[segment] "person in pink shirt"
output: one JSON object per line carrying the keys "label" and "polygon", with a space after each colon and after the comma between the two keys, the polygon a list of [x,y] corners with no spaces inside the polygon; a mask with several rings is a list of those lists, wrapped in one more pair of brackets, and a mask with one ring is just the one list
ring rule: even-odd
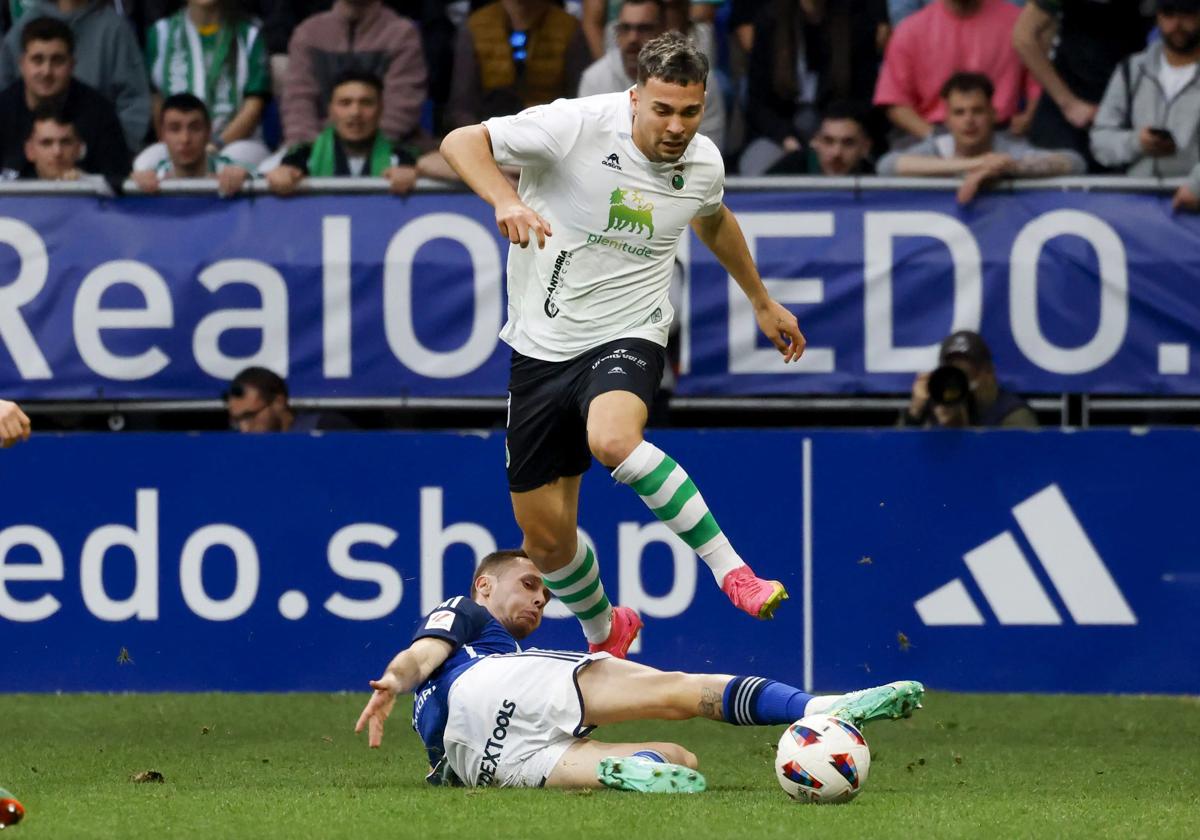
{"label": "person in pink shirt", "polygon": [[938,0],[900,22],[888,44],[874,95],[874,104],[884,106],[893,125],[917,139],[927,138],[944,118],[946,105],[939,94],[944,81],[960,70],[988,75],[995,88],[993,104],[999,124],[1008,124],[1010,134],[1022,135],[1027,128],[1041,90],[1012,45],[1012,31],[1021,10],[1005,0]]}

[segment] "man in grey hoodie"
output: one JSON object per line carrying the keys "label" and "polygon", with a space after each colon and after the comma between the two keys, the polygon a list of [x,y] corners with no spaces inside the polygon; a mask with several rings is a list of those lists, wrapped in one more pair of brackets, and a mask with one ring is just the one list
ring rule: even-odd
{"label": "man in grey hoodie", "polygon": [[39,0],[29,5],[4,39],[0,52],[0,90],[18,79],[18,65],[21,54],[21,32],[29,21],[42,17],[61,19],[70,26],[75,38],[75,78],[94,88],[115,106],[121,125],[125,142],[132,152],[140,149],[150,121],[150,93],[141,50],[132,27],[103,0]]}
{"label": "man in grey hoodie", "polygon": [[1111,76],[1090,133],[1091,149],[1097,161],[1106,166],[1123,168],[1130,176],[1167,177],[1188,175],[1200,161],[1200,80],[1197,73],[1200,62],[1200,0],[1157,0],[1157,21],[1162,39],[1121,62]]}

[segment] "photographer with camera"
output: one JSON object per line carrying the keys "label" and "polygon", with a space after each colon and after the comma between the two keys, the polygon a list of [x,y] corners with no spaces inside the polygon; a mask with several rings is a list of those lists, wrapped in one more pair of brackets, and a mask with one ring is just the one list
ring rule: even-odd
{"label": "photographer with camera", "polygon": [[939,355],[939,367],[931,372],[918,374],[913,384],[910,404],[899,422],[904,426],[930,428],[1000,427],[1015,428],[1036,428],[1038,423],[1034,412],[1019,396],[1000,387],[996,378],[990,350],[980,335],[974,332],[964,330],[953,333],[942,342]]}

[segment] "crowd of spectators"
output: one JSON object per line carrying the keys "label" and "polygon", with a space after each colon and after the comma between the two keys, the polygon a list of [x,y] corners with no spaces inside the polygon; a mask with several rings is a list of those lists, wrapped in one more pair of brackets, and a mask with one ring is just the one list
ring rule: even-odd
{"label": "crowd of spectators", "polygon": [[454,128],[563,97],[621,91],[634,83],[637,52],[663,31],[680,30],[696,40],[712,62],[702,131],[723,150],[732,174],[961,176],[963,202],[999,178],[1100,172],[1189,178],[1174,198],[1177,207],[1200,209],[1200,0],[550,0],[5,0],[0,16],[0,167],[3,178],[58,180],[101,177],[118,190],[129,176],[141,191],[154,192],[166,178],[213,177],[228,196],[257,176],[282,195],[296,191],[305,177],[385,177],[397,194],[409,191],[418,177],[453,178],[437,150],[439,136]]}

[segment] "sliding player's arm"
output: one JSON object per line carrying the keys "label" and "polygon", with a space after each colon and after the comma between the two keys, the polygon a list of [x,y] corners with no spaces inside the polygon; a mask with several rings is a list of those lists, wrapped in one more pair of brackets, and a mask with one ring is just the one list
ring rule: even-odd
{"label": "sliding player's arm", "polygon": [[418,639],[408,648],[396,655],[380,678],[369,682],[374,692],[360,716],[355,728],[356,733],[361,732],[364,726],[369,726],[369,747],[376,748],[380,746],[383,735],[384,723],[392,710],[397,694],[409,692],[425,681],[455,651],[455,646],[444,638],[424,637]]}
{"label": "sliding player's arm", "polygon": [[784,356],[785,363],[800,359],[806,343],[795,316],[788,310],[769,296],[750,254],[743,234],[734,214],[723,203],[715,213],[695,217],[691,224],[697,235],[734,279],[752,304],[759,328]]}

